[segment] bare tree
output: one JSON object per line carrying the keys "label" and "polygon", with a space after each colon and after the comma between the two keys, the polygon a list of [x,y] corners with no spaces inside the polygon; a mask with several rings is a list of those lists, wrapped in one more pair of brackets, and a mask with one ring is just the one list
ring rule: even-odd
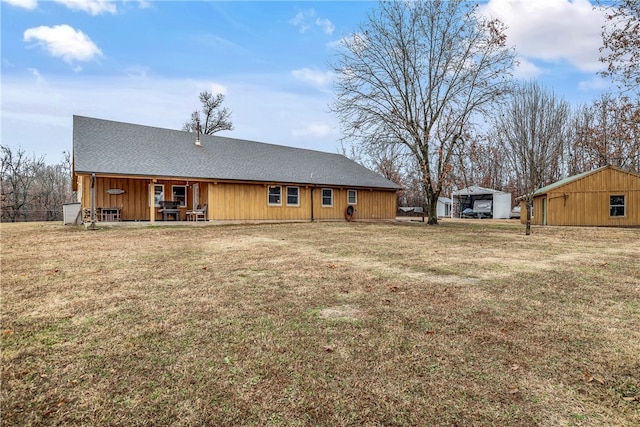
{"label": "bare tree", "polygon": [[36,158],[34,153],[33,157],[28,157],[23,149],[19,148],[14,151],[8,146],[0,145],[0,173],[2,212],[2,219],[14,222],[20,219],[27,220],[27,212],[30,207],[31,199],[31,189],[38,176],[38,170],[44,167],[44,157]]}
{"label": "bare tree", "polygon": [[465,138],[469,142],[456,150],[455,156],[456,160],[452,174],[452,179],[453,185],[459,188],[463,188],[475,185],[494,189],[503,190],[509,178],[510,171],[503,161],[502,146],[498,141],[490,138],[486,135],[469,135]]}
{"label": "bare tree", "polygon": [[14,151],[10,147],[2,145],[0,149],[1,153],[1,183],[2,221],[62,220],[63,204],[70,202],[72,198],[71,183],[71,162],[69,153],[64,152],[64,160],[59,164],[49,165],[44,162],[44,157],[27,156],[23,149],[19,148]]}
{"label": "bare tree", "polygon": [[584,105],[577,112],[574,119],[575,131],[575,139],[571,147],[570,170],[572,174],[578,173],[606,165],[613,165],[633,172],[640,173],[640,105],[637,100],[633,101],[626,97],[615,98],[612,94],[603,94],[590,105]]}
{"label": "bare tree", "polygon": [[640,88],[640,0],[619,0],[609,1],[599,0],[599,5],[605,4],[607,11],[607,20],[602,29],[603,45],[600,50],[605,55],[599,60],[607,65],[607,69],[601,72],[603,76],[612,78],[622,90],[636,90]]}
{"label": "bare tree", "polygon": [[70,154],[65,152],[63,162],[58,164],[50,165],[39,164],[36,170],[36,179],[33,185],[30,194],[30,204],[33,210],[43,213],[40,218],[47,221],[62,220],[63,205],[71,201],[72,197],[71,186],[71,181]]}
{"label": "bare tree", "polygon": [[406,167],[407,159],[405,154],[398,149],[398,146],[383,146],[373,145],[367,148],[366,152],[357,150],[355,146],[351,145],[347,148],[343,142],[340,153],[345,156],[371,170],[379,173],[386,178],[402,187],[397,193],[397,201],[399,206],[404,202],[404,188],[407,181],[408,172]]}
{"label": "bare tree", "polygon": [[526,235],[531,234],[531,210],[534,194],[536,190],[558,179],[558,172],[561,168],[562,157],[565,144],[570,138],[570,115],[571,111],[569,103],[543,88],[534,81],[521,84],[513,94],[509,104],[496,116],[494,128],[496,138],[502,142],[506,159],[515,175],[518,184],[523,190],[523,197],[527,204],[526,215]]}
{"label": "bare tree", "polygon": [[411,175],[407,175],[404,182],[404,186],[400,196],[404,206],[415,207],[423,207],[425,204],[425,198],[423,190],[422,181],[423,181],[419,176]]}
{"label": "bare tree", "polygon": [[199,99],[202,105],[202,109],[201,113],[197,110],[192,113],[190,120],[183,125],[183,130],[190,132],[197,132],[199,130],[202,134],[211,135],[217,132],[225,130],[233,130],[233,124],[231,121],[231,112],[225,107],[221,107],[225,98],[223,94],[219,93],[214,96],[211,92],[204,91],[199,94]]}
{"label": "bare tree", "polygon": [[476,9],[461,0],[383,1],[369,16],[361,31],[344,40],[333,65],[338,77],[336,83],[336,98],[331,108],[340,120],[344,138],[362,147],[381,146],[396,146],[415,160],[426,198],[429,224],[437,224],[437,201],[451,168],[452,154],[456,145],[464,143],[461,135],[469,124],[474,113],[486,112],[486,108],[509,90],[508,79],[515,60],[515,51],[507,47],[504,27],[500,21],[486,19],[475,13]]}

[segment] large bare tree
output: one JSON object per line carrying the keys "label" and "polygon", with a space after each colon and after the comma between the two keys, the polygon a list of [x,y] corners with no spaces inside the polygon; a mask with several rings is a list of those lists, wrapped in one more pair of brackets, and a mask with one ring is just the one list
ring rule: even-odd
{"label": "large bare tree", "polygon": [[638,99],[632,100],[626,97],[616,97],[608,93],[600,96],[590,105],[583,105],[577,112],[574,119],[575,131],[575,138],[570,148],[571,157],[569,165],[571,174],[578,173],[606,165],[613,165],[640,174],[640,106]]}
{"label": "large bare tree", "polygon": [[456,145],[463,143],[462,135],[475,113],[485,113],[491,105],[509,90],[509,76],[515,60],[515,51],[507,46],[504,28],[501,22],[480,16],[469,2],[457,0],[424,0],[420,1],[394,1],[382,2],[369,15],[359,32],[345,38],[333,64],[336,75],[336,96],[332,109],[340,120],[344,139],[362,147],[381,146],[398,146],[412,157],[417,166],[415,175],[420,178],[425,195],[430,224],[437,224],[437,201],[451,168],[452,154]]}
{"label": "large bare tree", "polygon": [[474,185],[506,191],[510,173],[510,169],[505,165],[502,145],[498,142],[484,135],[471,134],[466,137],[468,142],[464,147],[460,147],[456,150],[453,175],[452,180],[453,185],[458,188],[464,188]]}
{"label": "large bare tree", "polygon": [[199,130],[202,134],[211,135],[217,132],[225,130],[233,130],[233,124],[231,121],[231,112],[225,107],[221,107],[225,97],[221,92],[214,96],[211,92],[204,91],[199,94],[199,99],[202,105],[201,113],[197,110],[192,113],[190,120],[183,125],[183,130],[190,132],[196,132]]}
{"label": "large bare tree", "polygon": [[640,89],[640,0],[598,0],[599,5],[605,5],[607,13],[607,20],[602,29],[603,44],[601,51],[604,55],[599,59],[607,65],[607,69],[601,72],[603,76],[612,78],[624,91]]}
{"label": "large bare tree", "polygon": [[563,155],[566,143],[571,137],[570,115],[571,111],[569,103],[542,87],[535,81],[521,83],[511,96],[510,101],[495,117],[495,138],[503,144],[505,157],[515,176],[519,187],[523,189],[523,197],[526,202],[526,235],[531,234],[531,208],[535,191],[559,178],[558,174],[562,169]]}
{"label": "large bare tree", "polygon": [[11,147],[4,145],[0,145],[0,176],[2,211],[2,220],[14,222],[20,220],[27,220],[31,206],[31,196],[32,188],[38,178],[38,171],[45,167],[44,157],[36,158],[35,154],[30,157],[26,153],[23,148],[18,148],[14,151]]}
{"label": "large bare tree", "polygon": [[62,220],[63,216],[63,204],[72,201],[71,180],[71,162],[69,153],[64,153],[64,159],[62,163],[54,165],[45,164],[44,157],[28,156],[22,148],[13,149],[9,146],[0,145],[0,201],[1,213],[0,220],[5,221]]}
{"label": "large bare tree", "polygon": [[31,193],[31,205],[34,212],[39,212],[38,218],[47,221],[59,220],[63,219],[63,205],[72,200],[71,171],[71,162],[69,153],[65,151],[63,160],[60,164],[42,165],[36,170],[37,178],[33,186]]}

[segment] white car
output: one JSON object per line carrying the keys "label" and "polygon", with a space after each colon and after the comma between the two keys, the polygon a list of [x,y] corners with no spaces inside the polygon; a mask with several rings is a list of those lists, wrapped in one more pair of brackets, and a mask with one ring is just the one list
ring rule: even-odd
{"label": "white car", "polygon": [[520,206],[516,206],[511,210],[509,218],[512,219],[520,219],[521,217],[521,208]]}

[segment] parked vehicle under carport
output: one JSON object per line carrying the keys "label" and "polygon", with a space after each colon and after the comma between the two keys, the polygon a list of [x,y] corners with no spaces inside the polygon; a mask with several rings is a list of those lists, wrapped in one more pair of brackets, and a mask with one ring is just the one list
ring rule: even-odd
{"label": "parked vehicle under carport", "polygon": [[485,218],[493,218],[493,204],[492,200],[475,200],[473,203],[473,209],[469,208],[464,209],[462,213],[462,218],[476,218],[480,219]]}

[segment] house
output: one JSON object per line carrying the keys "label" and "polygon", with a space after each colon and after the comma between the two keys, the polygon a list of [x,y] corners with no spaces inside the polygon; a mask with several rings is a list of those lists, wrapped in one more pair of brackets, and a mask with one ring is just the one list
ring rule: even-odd
{"label": "house", "polygon": [[469,217],[503,219],[508,219],[511,211],[511,193],[476,186],[473,186],[452,192],[453,217]]}
{"label": "house", "polygon": [[266,220],[283,221],[320,220],[344,220],[347,209],[351,205],[355,220],[381,220],[394,219],[396,214],[396,192],[399,186],[342,155],[210,135],[205,135],[79,116],[73,116],[73,184],[83,209],[107,212],[107,220],[152,221],[163,219],[187,219],[187,212],[206,206],[205,220],[238,221]]}
{"label": "house", "polygon": [[[534,193],[533,204],[535,215],[532,219],[532,224],[543,225],[604,226],[640,226],[640,175],[622,170],[613,166],[605,166],[600,168],[563,179],[545,187],[539,189]],[[523,206],[521,218],[522,223],[526,220]]]}

